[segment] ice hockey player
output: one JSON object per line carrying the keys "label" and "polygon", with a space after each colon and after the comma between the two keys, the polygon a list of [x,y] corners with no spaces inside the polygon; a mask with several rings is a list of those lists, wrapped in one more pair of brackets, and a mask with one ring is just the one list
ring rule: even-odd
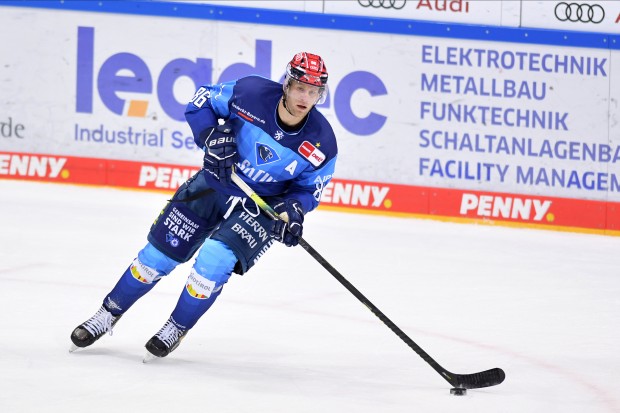
{"label": "ice hockey player", "polygon": [[[287,66],[283,84],[257,76],[249,76],[233,81],[200,87],[189,103],[185,114],[197,145],[205,151],[203,168],[181,186],[164,208],[150,229],[147,243],[104,299],[97,313],[74,329],[71,335],[72,350],[89,346],[112,329],[129,308],[181,263],[188,261],[198,252],[185,286],[171,315],[160,330],[146,343],[147,355],[145,361],[158,357],[164,357],[177,348],[180,342],[215,301],[233,272],[242,275],[248,271],[276,240],[295,247],[302,235],[304,216],[318,206],[322,191],[334,172],[337,155],[336,139],[330,124],[314,106],[326,100],[328,74],[323,59],[317,55],[303,52],[296,54]],[[288,218],[288,222],[268,218],[231,180],[233,170],[259,195],[273,206],[277,213]]]}

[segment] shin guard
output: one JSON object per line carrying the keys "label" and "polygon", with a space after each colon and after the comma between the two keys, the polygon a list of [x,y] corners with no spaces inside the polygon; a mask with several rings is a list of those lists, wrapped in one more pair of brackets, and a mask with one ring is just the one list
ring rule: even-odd
{"label": "shin guard", "polygon": [[174,269],[179,263],[169,258],[155,248],[149,243],[145,248],[139,252],[138,256],[122,275],[113,289],[106,297],[103,303],[104,307],[114,315],[119,315],[125,312],[140,298],[150,291],[160,279]]}
{"label": "shin guard", "polygon": [[220,294],[224,285],[228,280],[237,261],[236,257],[226,245],[219,241],[207,239],[200,251],[175,308],[171,316],[179,325],[183,329],[188,330],[194,326],[198,320],[211,306]]}

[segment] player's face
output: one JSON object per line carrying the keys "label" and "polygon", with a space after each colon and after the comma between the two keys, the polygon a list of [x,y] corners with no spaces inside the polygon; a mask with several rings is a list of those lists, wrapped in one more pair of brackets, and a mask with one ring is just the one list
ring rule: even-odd
{"label": "player's face", "polygon": [[318,101],[321,95],[321,88],[303,83],[296,80],[292,80],[288,88],[287,99],[287,107],[291,113],[296,117],[304,117]]}

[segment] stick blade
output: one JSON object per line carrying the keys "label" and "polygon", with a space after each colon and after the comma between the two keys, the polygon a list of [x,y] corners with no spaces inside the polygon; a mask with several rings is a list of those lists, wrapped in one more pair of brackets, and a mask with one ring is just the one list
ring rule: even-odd
{"label": "stick blade", "polygon": [[505,372],[500,368],[496,368],[488,370],[482,372],[462,375],[455,374],[451,383],[454,387],[468,389],[474,389],[494,386],[502,383],[505,378]]}

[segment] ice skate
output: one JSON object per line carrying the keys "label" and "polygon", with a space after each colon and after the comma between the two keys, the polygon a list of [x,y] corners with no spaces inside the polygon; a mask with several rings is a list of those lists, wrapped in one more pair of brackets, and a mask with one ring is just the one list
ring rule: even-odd
{"label": "ice skate", "polygon": [[171,317],[160,330],[157,334],[152,337],[145,345],[147,352],[143,360],[145,364],[157,358],[161,358],[165,357],[177,348],[187,332],[186,330],[179,329],[172,319]]}
{"label": "ice skate", "polygon": [[73,343],[69,351],[72,352],[80,348],[84,348],[90,346],[107,332],[112,336],[112,330],[117,321],[121,318],[122,315],[114,316],[103,306],[102,306],[95,315],[82,324],[75,328],[71,335],[71,340]]}

